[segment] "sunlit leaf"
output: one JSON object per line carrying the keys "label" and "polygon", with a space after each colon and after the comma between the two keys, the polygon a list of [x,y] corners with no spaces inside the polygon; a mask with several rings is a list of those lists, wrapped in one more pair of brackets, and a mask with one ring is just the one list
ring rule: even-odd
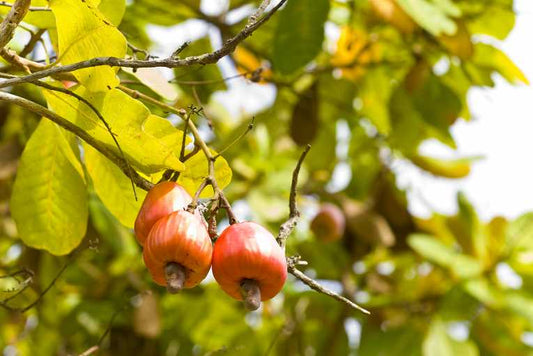
{"label": "sunlit leaf", "polygon": [[471,163],[477,159],[478,157],[453,159],[443,159],[425,156],[426,155],[415,155],[410,157],[410,160],[419,167],[435,175],[448,178],[462,178],[467,176],[470,172]]}
{"label": "sunlit leaf", "polygon": [[[180,175],[177,183],[181,184],[193,197],[201,184],[208,175],[208,161],[201,150],[188,160],[185,163],[185,170]],[[231,182],[232,172],[226,160],[221,156],[216,159],[214,166],[215,172],[215,176],[219,188],[223,189]],[[213,196],[213,190],[211,186],[207,186],[199,197],[204,198],[208,198]],[[215,151],[211,150],[212,154],[216,155]]]}
{"label": "sunlit leaf", "polygon": [[[179,152],[181,147],[182,131],[177,130],[168,121],[151,114],[143,104],[116,89],[112,90],[107,93],[90,93],[81,86],[76,92],[94,105],[109,125],[130,164],[145,173],[154,173],[169,168],[179,171],[183,170],[184,166],[179,160]],[[72,122],[85,131],[100,143],[120,156],[119,152],[110,134],[94,112],[85,104],[70,96],[58,92],[45,91],[44,93],[50,108],[58,114]]]}
{"label": "sunlit leaf", "polygon": [[512,61],[506,54],[497,48],[487,44],[481,43],[476,43],[475,46],[474,55],[472,61],[475,66],[491,71],[495,71],[497,72],[510,83],[515,84],[523,83],[524,84],[529,84],[528,80],[524,74]]}
{"label": "sunlit leaf", "polygon": [[453,356],[457,355],[474,356],[479,356],[479,351],[475,344],[471,341],[464,341],[462,342],[452,339],[448,333],[447,325],[443,321],[439,316],[433,318],[423,344],[423,356]]}
{"label": "sunlit leaf", "polygon": [[456,275],[461,278],[470,278],[479,275],[482,271],[482,267],[480,263],[471,257],[460,253],[431,236],[419,234],[414,234],[409,236],[408,243],[410,247],[430,261],[449,269]]}
{"label": "sunlit leaf", "polygon": [[[69,64],[97,57],[104,57],[109,56],[121,58],[126,55],[126,40],[120,32],[100,11],[92,1],[66,0],[52,0],[49,4],[56,19],[59,50],[59,59],[62,64]],[[117,68],[105,66],[77,70],[74,74],[79,81],[91,91],[105,91],[113,88],[120,83],[116,75]]]}
{"label": "sunlit leaf", "polygon": [[99,197],[110,212],[126,227],[132,228],[137,214],[146,194],[145,190],[136,189],[138,200],[135,201],[133,189],[129,178],[113,163],[89,145],[85,144],[84,147],[85,155],[84,155],[88,173],[91,177],[95,190]]}
{"label": "sunlit leaf", "polygon": [[436,37],[441,34],[453,35],[457,29],[452,17],[457,17],[461,15],[461,10],[450,0],[438,0],[434,1],[422,0],[397,0],[398,5],[418,23],[422,27]]}
{"label": "sunlit leaf", "polygon": [[25,244],[34,248],[43,249],[55,255],[63,255],[70,252],[79,245],[85,233],[88,214],[87,195],[82,168],[72,149],[72,145],[75,138],[50,121],[43,119],[27,144],[22,156],[21,162],[13,190],[11,205],[13,217],[17,223],[20,236]]}

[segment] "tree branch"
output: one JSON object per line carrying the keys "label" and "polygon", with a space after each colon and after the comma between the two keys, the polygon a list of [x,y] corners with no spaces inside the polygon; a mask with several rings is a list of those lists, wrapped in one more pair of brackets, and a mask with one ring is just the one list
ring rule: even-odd
{"label": "tree branch", "polygon": [[[30,12],[46,11],[50,11],[52,10],[48,7],[29,7],[28,10]],[[5,1],[0,1],[0,6],[9,7],[13,8],[14,6],[14,5]]]}
{"label": "tree branch", "polygon": [[65,129],[73,133],[88,144],[93,147],[109,159],[121,169],[125,174],[131,178],[137,187],[146,190],[150,190],[154,184],[141,177],[133,168],[130,172],[128,162],[124,160],[109,147],[101,143],[91,136],[86,132],[71,122],[44,107],[29,100],[12,94],[0,91],[0,101],[5,101],[20,106],[48,119],[49,119]]}
{"label": "tree branch", "polygon": [[[299,172],[305,158],[311,147],[309,144],[302,153],[293,172],[290,195],[289,202],[290,211],[288,220],[281,225],[279,233],[276,239],[279,245],[284,248],[288,237],[292,232],[297,224],[300,215],[296,203],[297,187]],[[296,257],[287,257],[287,271],[312,289],[320,293],[324,294],[344,303],[349,306],[366,314],[370,314],[370,312],[346,298],[323,286],[313,279],[307,276],[296,268],[296,264],[307,264]]]}
{"label": "tree branch", "polygon": [[[85,68],[101,66],[138,68],[161,67],[174,68],[187,66],[213,64],[225,56],[233,52],[237,45],[247,38],[258,28],[272,16],[287,0],[281,0],[276,6],[265,15],[258,20],[249,22],[239,33],[224,43],[221,48],[212,52],[196,56],[190,56],[182,59],[169,57],[169,58],[153,60],[140,60],[124,59],[113,57],[99,57],[67,65],[53,67],[25,76],[6,80],[0,83],[0,88],[6,87],[22,83],[26,83],[49,76],[60,73],[70,72]],[[18,0],[28,2],[30,0]]]}
{"label": "tree branch", "polygon": [[298,178],[300,169],[303,162],[305,158],[311,147],[310,145],[307,145],[305,149],[302,153],[293,172],[292,179],[289,202],[289,219],[281,225],[278,235],[276,239],[279,245],[283,248],[285,248],[286,240],[296,226],[300,215],[296,205],[296,201]]}
{"label": "tree branch", "polygon": [[0,48],[4,48],[7,44],[12,38],[15,30],[18,25],[23,19],[26,14],[27,13],[31,3],[31,0],[16,0],[11,9],[0,25]]}
{"label": "tree branch", "polygon": [[312,289],[320,293],[324,294],[333,298],[349,306],[366,314],[370,314],[370,312],[362,307],[358,305],[346,298],[328,289],[320,284],[297,269],[294,264],[290,262],[291,260],[289,259],[287,270],[295,277],[301,281]]}

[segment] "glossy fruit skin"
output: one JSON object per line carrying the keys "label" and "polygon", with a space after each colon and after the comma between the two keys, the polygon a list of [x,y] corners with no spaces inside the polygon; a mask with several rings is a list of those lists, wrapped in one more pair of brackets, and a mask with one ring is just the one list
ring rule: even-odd
{"label": "glossy fruit skin", "polygon": [[154,281],[159,285],[166,286],[165,269],[167,264],[173,262],[182,265],[186,270],[185,288],[192,288],[202,281],[209,271],[212,259],[213,247],[205,225],[196,215],[183,210],[178,210],[158,220],[152,227],[143,250],[143,257],[145,264],[149,270]]}
{"label": "glossy fruit skin", "polygon": [[339,240],[344,235],[346,221],[343,213],[341,209],[335,205],[328,203],[326,203],[321,206],[319,211],[310,224],[310,228],[318,239],[324,242],[331,242]]}
{"label": "glossy fruit skin", "polygon": [[185,209],[192,201],[191,196],[177,183],[169,181],[165,181],[157,184],[147,194],[135,221],[134,229],[138,242],[143,246],[153,225],[160,219],[175,211]]}
{"label": "glossy fruit skin", "polygon": [[234,299],[243,300],[240,289],[241,282],[246,279],[256,280],[260,288],[262,301],[271,299],[283,288],[287,275],[287,266],[284,251],[277,243],[273,235],[260,225],[252,222],[243,222],[231,225],[225,229],[216,242],[214,248],[212,266],[214,277],[223,290]]}

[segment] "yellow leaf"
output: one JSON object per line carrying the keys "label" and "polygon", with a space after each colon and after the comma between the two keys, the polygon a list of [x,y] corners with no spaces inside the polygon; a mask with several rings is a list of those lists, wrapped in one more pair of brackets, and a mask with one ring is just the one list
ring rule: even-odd
{"label": "yellow leaf", "polygon": [[[194,196],[194,195],[203,181],[208,175],[208,162],[203,152],[201,150],[188,160],[185,163],[186,169],[179,175],[178,183],[184,187],[190,195]],[[215,176],[219,188],[224,189],[231,182],[232,172],[226,160],[222,157],[218,157],[215,163]],[[213,190],[211,186],[205,188],[200,196],[202,198],[209,198],[213,196]],[[214,150],[210,150],[213,155],[217,154]]]}
{"label": "yellow leaf", "polygon": [[55,255],[66,255],[80,244],[86,232],[88,213],[87,193],[84,178],[80,169],[80,163],[72,149],[75,145],[74,136],[66,134],[63,129],[50,121],[43,119],[29,140],[22,155],[13,190],[10,206],[20,237],[25,244],[31,247],[45,250]]}
{"label": "yellow leaf", "polygon": [[[97,57],[114,57],[123,58],[126,53],[126,39],[116,27],[104,17],[98,8],[93,2],[76,0],[50,0],[50,6],[56,19],[59,53],[59,61],[63,64],[70,64]],[[119,83],[116,73],[118,69],[107,66],[100,66],[78,70],[73,73],[80,82],[92,92],[108,90],[116,87]]]}
{"label": "yellow leaf", "polygon": [[[169,121],[152,114],[141,102],[130,97],[116,88],[106,93],[90,93],[84,87],[79,87],[74,91],[79,95],[85,98],[95,106],[109,125],[130,164],[144,173],[150,174],[169,168],[179,171],[184,170],[185,166],[179,160],[183,132],[173,127]],[[112,150],[120,156],[119,152],[110,134],[104,125],[90,108],[76,99],[66,94],[44,90],[43,92],[50,108],[55,112],[75,124],[94,138],[102,145]]]}
{"label": "yellow leaf", "polygon": [[441,159],[420,155],[414,155],[409,158],[417,166],[437,176],[448,178],[462,178],[467,176],[470,172],[470,165],[475,158],[446,159]]}
{"label": "yellow leaf", "polygon": [[381,57],[381,50],[378,44],[370,40],[368,34],[360,29],[356,29],[350,26],[345,26],[341,29],[341,33],[337,43],[337,49],[331,59],[331,64],[336,67],[340,67],[343,76],[353,81],[360,79],[366,73],[368,64],[379,61]]}
{"label": "yellow leaf", "polygon": [[416,28],[416,24],[410,16],[397,4],[395,0],[369,0],[372,9],[377,16],[386,22],[397,28],[399,30],[404,33],[412,33]]}
{"label": "yellow leaf", "polygon": [[472,57],[474,50],[470,35],[464,23],[465,22],[457,22],[457,30],[455,34],[451,35],[443,34],[437,37],[438,41],[447,49],[454,55],[464,60],[466,60]]}
{"label": "yellow leaf", "polygon": [[258,83],[263,84],[268,82],[268,80],[272,78],[272,71],[262,63],[262,61],[249,51],[241,46],[238,46],[235,50],[232,56],[237,65],[237,71],[241,74],[250,73],[262,68],[260,73],[260,77]]}

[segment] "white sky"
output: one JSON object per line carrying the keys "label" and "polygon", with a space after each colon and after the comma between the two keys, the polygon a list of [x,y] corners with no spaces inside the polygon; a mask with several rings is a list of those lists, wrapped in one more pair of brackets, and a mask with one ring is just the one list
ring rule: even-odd
{"label": "white sky", "polygon": [[[417,215],[427,216],[432,209],[445,213],[452,213],[456,210],[455,195],[458,190],[462,190],[473,203],[482,218],[487,219],[497,215],[513,217],[527,211],[533,211],[533,139],[529,136],[533,135],[533,87],[524,86],[514,87],[498,78],[496,87],[492,89],[473,89],[469,96],[469,103],[474,119],[469,122],[459,121],[452,127],[452,134],[458,145],[458,153],[465,156],[476,155],[483,155],[485,159],[473,165],[471,174],[467,178],[459,180],[440,179],[423,172],[410,165],[402,164],[398,167],[399,183],[404,187],[409,187],[409,209]],[[515,0],[515,7],[518,13],[516,25],[509,37],[500,46],[522,70],[531,82],[533,79],[533,47],[531,43],[533,32],[533,0]],[[443,156],[451,156],[451,152],[438,143],[431,142],[422,146],[422,152]]]}

